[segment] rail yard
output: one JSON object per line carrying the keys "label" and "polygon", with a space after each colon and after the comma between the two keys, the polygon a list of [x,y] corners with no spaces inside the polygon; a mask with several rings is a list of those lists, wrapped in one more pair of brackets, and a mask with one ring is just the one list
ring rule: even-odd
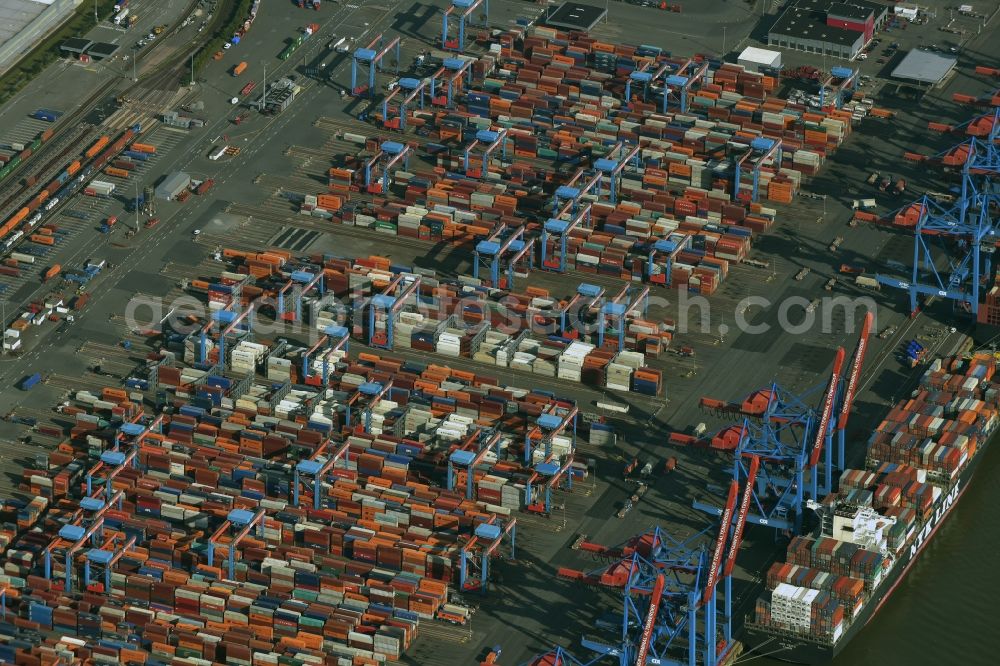
{"label": "rail yard", "polygon": [[[2,663],[287,664],[715,664],[851,661],[849,642],[884,603],[966,488],[998,421],[992,338],[1000,310],[993,271],[1000,72],[992,13],[933,4],[912,17],[868,1],[823,9],[871,16],[851,59],[781,48],[784,65],[759,67],[744,59],[800,5],[832,3],[534,3],[511,0],[166,2],[131,0],[100,21],[86,39],[118,47],[113,58],[66,57],[0,110],[0,303],[4,320],[0,437]],[[905,52],[954,62],[939,81],[915,84],[898,76]],[[237,30],[197,72],[192,54],[238,9]]]}

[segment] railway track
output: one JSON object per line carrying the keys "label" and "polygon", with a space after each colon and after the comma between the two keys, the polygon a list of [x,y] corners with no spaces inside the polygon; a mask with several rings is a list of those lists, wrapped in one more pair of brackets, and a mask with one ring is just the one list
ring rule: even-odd
{"label": "railway track", "polygon": [[[86,135],[92,132],[93,126],[87,123],[82,123],[66,130],[67,134],[57,135],[44,145],[54,148],[57,144],[62,150],[52,157],[39,168],[23,173],[25,180],[37,176],[37,182],[41,183],[43,187],[48,184],[42,174],[55,172],[61,164],[70,159],[71,154],[80,152],[78,146]],[[0,210],[4,212],[0,218],[5,219],[19,207],[16,203],[25,188],[19,180],[14,180],[9,182],[0,197],[5,197],[0,205]],[[34,165],[34,161],[29,161],[27,165]]]}
{"label": "railway track", "polygon": [[[20,184],[22,179],[57,168],[60,160],[69,159],[73,152],[82,153],[78,140],[93,126],[85,122],[85,118],[105,96],[117,94],[121,81],[116,80],[103,87],[99,87],[74,110],[61,117],[57,125],[58,129],[50,140],[41,146],[33,158],[20,166],[9,175],[13,191],[0,205],[0,210],[6,210],[20,195],[30,199],[30,195],[24,192],[26,188]],[[154,87],[151,83],[166,82],[171,75],[178,77],[185,69],[185,63],[167,58],[153,69],[120,93],[126,96],[134,95]],[[137,59],[151,54],[154,49],[179,30],[184,16],[190,14],[198,5],[198,0],[193,0],[184,11],[182,17],[171,26],[161,38],[152,43],[135,55]],[[29,171],[42,157],[48,159],[41,168]],[[39,187],[34,190],[34,195],[48,183],[39,178]],[[77,132],[76,140],[65,140],[69,132]],[[63,149],[50,158],[51,150],[57,145]]]}

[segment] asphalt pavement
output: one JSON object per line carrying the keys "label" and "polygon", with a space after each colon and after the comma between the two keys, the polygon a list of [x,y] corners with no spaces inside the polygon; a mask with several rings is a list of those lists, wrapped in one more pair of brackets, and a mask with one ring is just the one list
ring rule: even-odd
{"label": "asphalt pavement", "polygon": [[[858,331],[847,331],[861,313],[831,312],[828,332],[818,325],[798,335],[779,330],[762,337],[734,330],[740,301],[751,295],[777,303],[795,295],[809,300],[826,294],[821,287],[831,276],[839,279],[834,295],[871,296],[877,305],[878,328],[898,327],[893,338],[873,341],[851,431],[851,456],[861,451],[867,430],[913,373],[900,365],[894,353],[905,340],[920,336],[934,348],[952,345],[951,316],[939,308],[911,321],[902,294],[859,292],[837,273],[841,263],[863,263],[873,267],[908,258],[913,249],[904,235],[878,228],[848,227],[850,199],[869,192],[863,180],[872,168],[890,169],[912,179],[914,190],[940,187],[932,173],[900,163],[900,154],[916,145],[932,149],[945,141],[926,132],[926,119],[967,114],[949,101],[951,92],[985,88],[987,83],[968,73],[980,50],[996,49],[985,36],[967,43],[957,77],[916,104],[893,96],[879,97],[879,104],[904,111],[894,121],[866,120],[805,190],[827,196],[780,207],[776,228],[755,243],[753,256],[771,262],[768,270],[737,265],[714,298],[708,329],[680,335],[677,343],[695,348],[693,360],[669,356],[655,363],[665,371],[666,397],[657,400],[572,386],[506,370],[501,378],[515,385],[549,387],[592,410],[594,401],[609,398],[632,405],[616,448],[581,450],[596,459],[596,478],[556,499],[564,507],[547,519],[524,517],[515,561],[498,563],[501,582],[480,604],[469,632],[430,627],[407,658],[407,664],[463,663],[497,642],[504,646],[504,662],[513,663],[557,643],[575,647],[596,613],[621,601],[611,594],[554,580],[557,565],[591,570],[603,565],[568,548],[581,534],[611,546],[657,524],[679,537],[690,537],[711,526],[711,520],[689,508],[694,499],[714,498],[730,464],[724,456],[669,448],[666,436],[673,430],[689,432],[703,421],[711,432],[726,422],[698,409],[702,394],[735,401],[772,380],[817,402],[837,345],[852,350]],[[227,242],[268,244],[288,228],[273,217],[277,188],[324,190],[321,174],[333,164],[336,124],[374,135],[375,130],[353,120],[366,104],[340,98],[340,89],[350,85],[350,59],[326,49],[333,37],[350,36],[361,44],[380,33],[404,35],[402,65],[405,70],[418,50],[437,47],[440,3],[383,2],[326,4],[320,13],[301,11],[289,3],[264,3],[257,21],[240,46],[227,51],[222,61],[209,63],[183,101],[202,103],[206,127],[191,132],[158,126],[152,140],[165,147],[141,176],[146,186],[177,170],[217,181],[212,194],[180,203],[157,202],[160,225],[126,240],[121,229],[107,236],[82,228],[63,264],[77,265],[89,257],[105,258],[116,266],[91,285],[92,303],[63,333],[49,323],[25,357],[2,361],[0,380],[6,387],[32,370],[72,378],[89,387],[119,381],[86,373],[95,362],[126,374],[130,363],[140,363],[147,348],[124,351],[119,343],[132,337],[119,317],[134,294],[171,294],[182,277],[209,276],[214,264],[205,257]],[[732,48],[749,38],[758,5],[719,2],[728,15],[688,8],[679,15],[612,3],[609,23],[594,29],[599,38],[668,45],[677,53]],[[393,264],[432,263],[444,274],[469,271],[464,253],[436,256],[428,246],[363,237],[332,228],[317,235],[306,253],[335,248],[339,255],[392,254]],[[304,90],[285,112],[271,119],[252,114],[238,126],[231,121],[241,110],[228,101],[248,80],[263,81],[265,65],[267,80],[293,74]],[[648,496],[624,519],[613,518],[632,489],[621,477],[621,468],[634,457],[659,464],[670,455],[679,458],[677,473],[656,479]],[[29,392],[0,391],[0,410],[46,415],[72,384],[57,377]],[[749,528],[736,589],[741,596],[773,553],[773,534],[764,528]],[[539,8],[518,1],[491,3],[491,23],[501,26]],[[560,295],[573,293],[581,278],[535,272],[529,282]],[[287,40],[314,20],[322,27],[285,62],[275,58]],[[27,465],[38,447],[13,445],[2,454]],[[653,309],[653,317],[678,319],[677,293],[664,293],[674,303]],[[758,308],[747,313],[753,323],[776,323],[775,308]],[[213,146],[239,146],[239,155],[209,161]],[[225,212],[235,203],[262,211],[257,217]],[[0,422],[0,436],[9,439],[24,433],[22,428]],[[120,214],[128,222],[120,202],[109,202],[101,214]],[[907,201],[877,196],[882,211]],[[228,72],[243,59],[249,70],[236,79]],[[307,75],[306,70],[325,61],[327,75]],[[845,238],[836,253],[827,248],[837,236]],[[803,267],[811,270],[803,281],[792,279]],[[393,77],[380,73],[379,87]]]}

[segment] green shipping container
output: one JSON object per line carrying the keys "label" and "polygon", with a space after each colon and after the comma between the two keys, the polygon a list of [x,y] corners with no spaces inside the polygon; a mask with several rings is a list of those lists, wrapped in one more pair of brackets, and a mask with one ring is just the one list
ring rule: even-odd
{"label": "green shipping container", "polygon": [[34,151],[38,149],[41,145],[41,138],[39,137],[34,140],[30,145],[31,150]]}

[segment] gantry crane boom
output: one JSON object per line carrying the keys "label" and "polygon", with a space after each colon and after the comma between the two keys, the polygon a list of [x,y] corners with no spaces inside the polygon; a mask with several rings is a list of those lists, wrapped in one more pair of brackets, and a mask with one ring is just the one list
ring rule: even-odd
{"label": "gantry crane boom", "polygon": [[710,563],[706,585],[703,592],[702,603],[707,604],[714,593],[719,576],[723,553],[727,539],[734,510],[739,486],[738,481],[734,479],[730,484],[728,499],[722,514],[720,527]]}
{"label": "gantry crane boom", "polygon": [[662,599],[663,593],[665,586],[665,578],[663,574],[659,574],[656,579],[652,589],[650,601],[646,616],[640,641],[636,654],[635,666],[645,666],[650,644],[651,643],[659,609]]}
{"label": "gantry crane boom", "polygon": [[727,555],[723,574],[726,578],[732,574],[741,544],[747,517],[750,510],[753,493],[753,487],[759,470],[760,458],[754,454],[751,458],[750,467],[745,480],[745,485],[739,506],[733,533]]}
{"label": "gantry crane boom", "polygon": [[830,421],[835,405],[839,377],[845,357],[845,350],[839,346],[835,358],[832,372],[824,399],[822,410],[809,459],[809,466],[815,468],[819,460],[828,432]]}

